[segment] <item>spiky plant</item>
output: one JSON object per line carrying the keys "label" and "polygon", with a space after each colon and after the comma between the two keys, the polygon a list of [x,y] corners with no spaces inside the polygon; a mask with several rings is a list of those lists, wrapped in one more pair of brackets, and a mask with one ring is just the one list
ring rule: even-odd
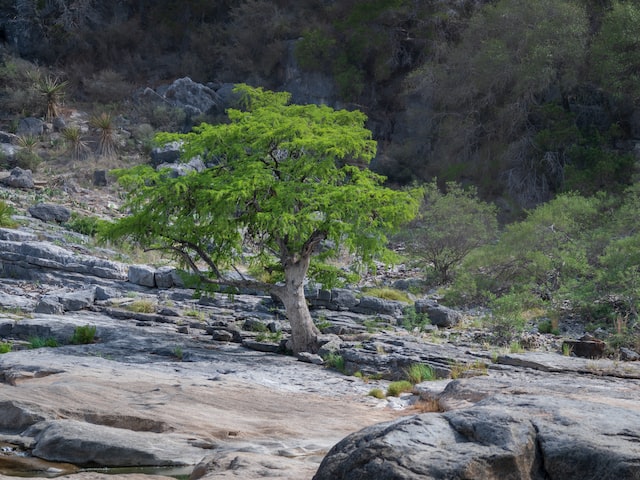
{"label": "spiky plant", "polygon": [[80,128],[76,126],[70,126],[62,130],[62,135],[72,159],[77,160],[84,158],[88,152],[89,148],[86,142],[82,140],[82,136]]}
{"label": "spiky plant", "polygon": [[36,81],[36,90],[45,98],[46,104],[46,110],[45,119],[50,120],[58,116],[58,110],[64,96],[65,90],[68,84],[68,81],[63,81],[57,77],[50,75],[45,76],[40,76]]}
{"label": "spiky plant", "polygon": [[115,130],[113,120],[111,114],[107,112],[102,112],[101,114],[93,116],[90,120],[90,125],[94,128],[98,130],[99,137],[98,142],[97,153],[103,157],[112,158],[116,156],[116,145]]}

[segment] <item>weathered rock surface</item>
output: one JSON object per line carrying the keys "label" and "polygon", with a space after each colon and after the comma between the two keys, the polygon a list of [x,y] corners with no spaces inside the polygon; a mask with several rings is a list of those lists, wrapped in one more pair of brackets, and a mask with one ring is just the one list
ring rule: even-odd
{"label": "weathered rock surface", "polygon": [[370,427],[348,437],[334,447],[323,461],[313,480],[333,480],[339,478],[375,478],[379,480],[418,480],[452,478],[467,478],[491,480],[515,479],[522,480],[536,479],[593,480],[609,479],[630,480],[640,478],[640,410],[623,409],[615,406],[570,399],[523,395],[490,397],[470,408],[438,414],[421,414]]}

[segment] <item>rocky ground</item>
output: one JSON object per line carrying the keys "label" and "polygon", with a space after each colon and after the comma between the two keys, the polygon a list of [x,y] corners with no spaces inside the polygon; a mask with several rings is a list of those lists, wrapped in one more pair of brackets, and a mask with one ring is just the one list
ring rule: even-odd
{"label": "rocky ground", "polygon": [[[530,332],[526,338],[531,350],[514,354],[490,340],[467,313],[438,310],[446,319],[455,315],[458,325],[411,333],[400,326],[403,304],[356,295],[348,290],[309,293],[314,317],[327,336],[326,354],[343,359],[342,372],[328,367],[319,356],[297,358],[282,354],[281,338],[285,340],[289,329],[280,306],[253,291],[238,295],[219,294],[200,297],[180,284],[172,269],[140,265],[141,258],[94,246],[89,238],[66,230],[55,220],[37,220],[28,208],[41,203],[99,215],[112,215],[118,198],[110,188],[82,188],[67,178],[50,185],[37,179],[33,189],[0,188],[0,194],[18,209],[19,229],[0,229],[0,343],[12,344],[12,352],[0,355],[0,477],[25,474],[36,476],[71,475],[75,478],[102,479],[104,469],[137,480],[150,473],[157,475],[190,474],[192,478],[266,478],[417,478],[638,478],[640,415],[640,362],[562,356],[561,344],[584,333],[574,325],[564,325],[564,337]],[[417,384],[412,393],[378,399],[368,394],[406,376],[406,369],[417,363],[431,365],[439,379]],[[70,344],[76,328],[96,327],[96,339],[90,344]],[[35,340],[54,340],[58,347],[33,348]],[[427,309],[430,301],[418,299]]]}

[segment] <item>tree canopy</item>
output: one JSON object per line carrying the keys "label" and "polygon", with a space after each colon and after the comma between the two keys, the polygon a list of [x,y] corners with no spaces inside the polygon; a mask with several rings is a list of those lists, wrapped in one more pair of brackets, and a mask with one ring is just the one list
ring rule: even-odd
{"label": "tree canopy", "polygon": [[[159,143],[181,141],[185,160],[199,155],[208,166],[204,170],[173,178],[165,171],[143,166],[118,172],[120,181],[129,191],[126,207],[128,214],[104,232],[108,238],[129,237],[145,247],[172,253],[199,276],[204,283],[237,287],[255,286],[279,297],[283,302],[292,327],[292,347],[294,351],[315,350],[317,342],[317,331],[312,323],[304,297],[304,283],[307,276],[327,287],[349,278],[345,269],[330,260],[349,252],[356,260],[349,267],[354,274],[377,258],[387,256],[387,234],[414,217],[420,204],[421,191],[397,191],[383,186],[384,178],[365,167],[376,153],[376,144],[371,138],[371,132],[364,127],[365,115],[357,111],[335,110],[326,106],[289,104],[289,95],[241,85],[235,89],[243,109],[228,109],[229,123],[215,125],[203,124],[186,134],[163,133],[158,136]],[[241,272],[240,265],[248,267],[255,279]],[[234,268],[237,275],[227,275]]]}

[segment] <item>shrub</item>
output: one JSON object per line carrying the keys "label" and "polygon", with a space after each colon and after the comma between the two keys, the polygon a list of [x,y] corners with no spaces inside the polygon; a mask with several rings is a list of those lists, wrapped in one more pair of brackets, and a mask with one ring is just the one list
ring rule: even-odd
{"label": "shrub", "polygon": [[68,81],[63,81],[57,77],[50,75],[43,76],[38,74],[35,83],[35,88],[43,98],[44,97],[46,103],[45,114],[45,119],[50,120],[58,116],[58,110],[64,96],[65,90],[68,85]]}
{"label": "shrub", "polygon": [[99,233],[101,225],[108,221],[92,216],[86,216],[80,215],[73,211],[69,221],[63,225],[68,229],[77,232],[81,234],[93,237]]}
{"label": "shrub", "polygon": [[401,380],[399,381],[391,382],[387,389],[387,396],[392,396],[396,397],[403,393],[409,392],[413,391],[414,385],[410,381],[406,380]]}
{"label": "shrub", "polygon": [[404,309],[403,314],[402,321],[402,325],[405,329],[409,330],[413,330],[417,328],[420,332],[423,330],[425,326],[427,326],[431,324],[428,314],[424,313],[417,313],[414,306],[411,306]]}
{"label": "shrub", "polygon": [[436,283],[441,284],[449,282],[453,276],[453,271],[472,250],[493,240],[497,233],[497,211],[495,206],[478,200],[476,190],[472,188],[465,189],[453,182],[447,183],[445,194],[440,191],[435,180],[428,186],[420,216],[410,226],[401,237],[404,241],[409,252],[420,261],[426,268],[434,270]]}
{"label": "shrub", "polygon": [[340,355],[335,353],[329,353],[324,359],[325,363],[327,367],[332,368],[342,373],[346,372],[345,362],[344,358]]}
{"label": "shrub", "polygon": [[11,343],[7,342],[0,342],[0,354],[3,354],[8,353],[12,351],[13,346]]}
{"label": "shrub", "polygon": [[96,326],[84,325],[86,326],[79,326],[74,329],[74,332],[70,342],[72,344],[89,344],[93,343],[95,338],[96,332]]}
{"label": "shrub", "polygon": [[79,160],[84,158],[87,154],[89,150],[87,143],[82,140],[82,134],[80,128],[76,126],[70,126],[62,129],[62,137],[66,144],[69,152],[73,160]]}
{"label": "shrub", "polygon": [[424,381],[430,381],[435,380],[436,376],[435,370],[430,366],[426,364],[417,363],[411,365],[406,372],[407,378],[412,384],[416,384],[420,383]]}

